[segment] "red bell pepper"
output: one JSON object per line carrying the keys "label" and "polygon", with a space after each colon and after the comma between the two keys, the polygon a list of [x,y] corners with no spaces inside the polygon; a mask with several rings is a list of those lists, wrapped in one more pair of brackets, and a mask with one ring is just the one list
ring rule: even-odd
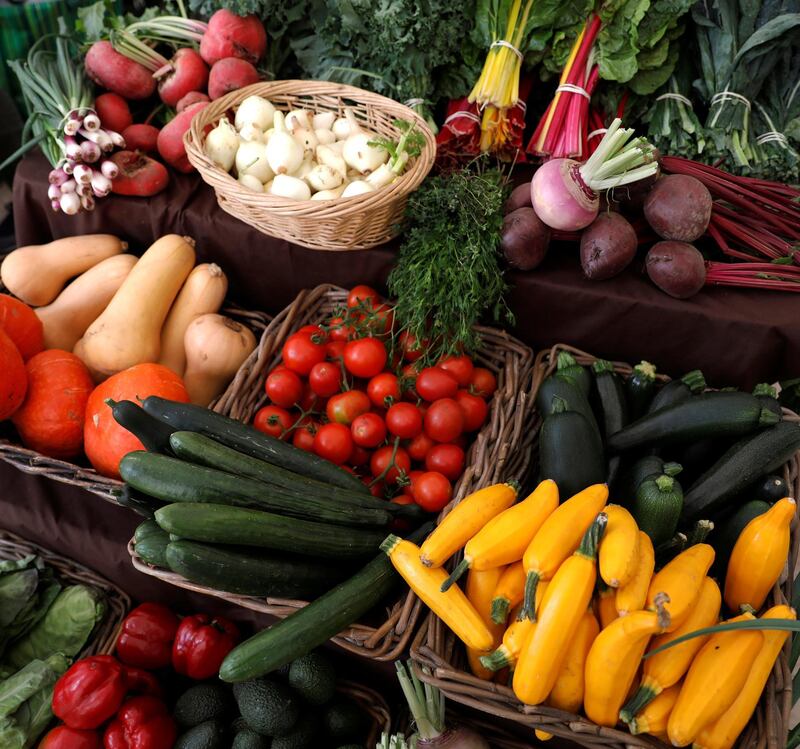
{"label": "red bell pepper", "polygon": [[114,657],[107,655],[87,657],[75,663],[63,674],[55,684],[52,705],[53,713],[69,727],[77,729],[93,729],[98,727],[116,713],[122,703],[128,688],[128,681],[125,668]]}
{"label": "red bell pepper", "polygon": [[238,641],[239,633],[235,623],[222,617],[212,618],[204,613],[183,618],[178,629],[172,651],[172,663],[175,671],[196,680],[203,680],[216,675],[225,656],[231,651]]}
{"label": "red bell pepper", "polygon": [[103,749],[103,742],[100,734],[95,731],[73,729],[63,725],[61,725],[51,730],[42,740],[38,749]]}
{"label": "red bell pepper", "polygon": [[163,697],[163,690],[157,678],[151,673],[142,669],[124,666],[127,678],[129,691],[143,695],[152,696],[160,698]]}
{"label": "red bell pepper", "polygon": [[144,696],[131,698],[123,704],[117,715],[107,728],[104,735],[104,749],[172,749],[177,733],[175,723],[163,702],[155,697]]}
{"label": "red bell pepper", "polygon": [[168,607],[155,603],[145,603],[133,609],[123,622],[116,646],[117,655],[122,662],[128,665],[151,670],[167,667],[170,663],[173,643],[179,622],[178,618]]}

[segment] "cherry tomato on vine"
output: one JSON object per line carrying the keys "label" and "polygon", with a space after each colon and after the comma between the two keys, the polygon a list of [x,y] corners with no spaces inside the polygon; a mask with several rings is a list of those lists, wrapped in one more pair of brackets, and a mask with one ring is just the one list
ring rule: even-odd
{"label": "cherry tomato on vine", "polygon": [[388,467],[389,469],[383,480],[387,483],[396,483],[400,471],[406,474],[410,471],[411,461],[409,456],[405,449],[401,448],[397,449],[394,460],[394,465],[390,468],[394,448],[391,444],[378,448],[372,455],[370,461],[370,469],[373,477],[381,476]]}
{"label": "cherry tomato on vine", "polygon": [[289,408],[295,405],[301,399],[304,387],[301,379],[298,374],[284,366],[283,368],[272,372],[267,376],[265,383],[265,390],[272,403],[283,408]]}
{"label": "cherry tomato on vine", "polygon": [[354,444],[348,462],[350,465],[358,467],[365,466],[369,463],[371,452],[368,450],[358,445]]}
{"label": "cherry tomato on vine", "polygon": [[389,372],[384,372],[377,375],[370,380],[367,386],[367,394],[374,406],[378,408],[386,408],[400,399],[399,382],[397,376]]}
{"label": "cherry tomato on vine", "polygon": [[463,388],[469,386],[474,368],[472,360],[465,355],[447,357],[440,360],[436,366],[452,375],[457,381],[459,386]]}
{"label": "cherry tomato on vine", "polygon": [[442,474],[451,481],[458,479],[464,470],[465,460],[464,450],[460,447],[454,444],[437,444],[427,454],[425,458],[425,465],[428,471],[436,471]]}
{"label": "cherry tomato on vine", "polygon": [[413,483],[419,476],[423,475],[424,471],[420,470],[412,470],[408,475],[408,483],[402,487],[402,491],[403,495],[407,496],[413,499]]}
{"label": "cherry tomato on vine", "polygon": [[423,416],[417,407],[410,403],[404,402],[400,402],[391,406],[386,413],[386,425],[390,433],[402,439],[412,439],[422,432],[423,426]]}
{"label": "cherry tomato on vine", "polygon": [[341,386],[342,374],[341,369],[338,363],[328,362],[319,362],[313,366],[309,374],[309,385],[312,391],[320,397],[327,398],[339,392]]}
{"label": "cherry tomato on vine", "polygon": [[371,402],[364,392],[357,390],[350,390],[333,396],[329,400],[326,407],[326,414],[330,422],[343,424],[349,426],[354,420],[357,417],[368,412],[371,407]]}
{"label": "cherry tomato on vine", "polygon": [[268,405],[260,409],[255,415],[253,423],[254,428],[268,435],[279,438],[284,438],[293,425],[295,420],[291,414],[285,409],[274,405]]}
{"label": "cherry tomato on vine", "polygon": [[462,410],[457,401],[451,398],[445,398],[436,401],[429,407],[424,419],[425,432],[435,441],[447,443],[452,442],[460,436],[464,428],[464,416]]}
{"label": "cherry tomato on vine", "polygon": [[350,429],[342,424],[331,423],[320,426],[314,439],[314,450],[317,455],[339,465],[345,463],[352,453],[353,445]]}
{"label": "cherry tomato on vine", "polygon": [[341,340],[336,340],[334,341],[330,341],[326,344],[325,349],[326,358],[338,363],[339,360],[343,361],[346,342]]}
{"label": "cherry tomato on vine", "polygon": [[497,389],[497,381],[495,376],[490,370],[480,367],[475,367],[470,378],[470,389],[477,395],[485,399],[491,397]]}
{"label": "cherry tomato on vine", "polygon": [[315,337],[315,342],[320,343],[325,343],[327,336],[326,332],[318,325],[313,325],[309,324],[302,327],[297,331],[297,334],[303,334]]}
{"label": "cherry tomato on vine", "polygon": [[466,390],[460,390],[456,395],[456,400],[464,415],[464,431],[469,432],[478,430],[486,420],[488,413],[488,406],[485,400],[476,395],[470,393]]}
{"label": "cherry tomato on vine", "polygon": [[351,326],[344,324],[344,318],[340,316],[332,318],[329,322],[328,339],[331,341],[347,341],[353,333],[353,329]]}
{"label": "cherry tomato on vine", "polygon": [[422,430],[418,435],[413,438],[408,444],[406,448],[410,456],[414,461],[421,462],[425,460],[427,455],[436,443]]}
{"label": "cherry tomato on vine", "polygon": [[372,485],[371,485],[373,478],[370,476],[362,479],[363,483],[368,487],[371,495],[380,498],[385,498],[386,490],[386,486],[384,482],[378,482]]}
{"label": "cherry tomato on vine", "polygon": [[344,358],[345,367],[354,376],[362,378],[371,378],[381,373],[387,362],[387,353],[384,344],[376,338],[368,337],[348,342],[345,347]]}
{"label": "cherry tomato on vine", "polygon": [[314,452],[314,439],[317,431],[320,425],[316,422],[306,419],[294,430],[292,437],[292,444],[296,447],[310,452]]}
{"label": "cherry tomato on vine", "polygon": [[412,484],[412,495],[416,503],[425,510],[429,512],[439,512],[447,505],[452,496],[452,486],[446,477],[437,471],[428,471],[417,477]]}
{"label": "cherry tomato on vine", "polygon": [[352,308],[356,307],[363,302],[369,302],[372,307],[379,301],[379,295],[376,290],[366,285],[357,285],[350,290],[347,300],[347,307]]}
{"label": "cherry tomato on vine", "polygon": [[454,376],[444,370],[437,367],[429,367],[422,370],[416,378],[415,388],[420,397],[430,402],[438,400],[442,398],[454,398],[458,390],[458,383]]}
{"label": "cherry tomato on vine", "polygon": [[358,416],[352,421],[351,428],[354,443],[359,446],[365,448],[375,448],[385,440],[387,432],[386,425],[381,417],[377,414],[368,412]]}
{"label": "cherry tomato on vine", "polygon": [[392,306],[382,303],[374,307],[374,314],[370,321],[370,327],[375,335],[384,335],[390,333],[394,326],[394,310]]}
{"label": "cherry tomato on vine", "polygon": [[308,375],[313,366],[325,359],[325,345],[313,342],[311,334],[298,332],[289,337],[284,344],[282,351],[283,361],[289,369],[300,375]]}
{"label": "cherry tomato on vine", "polygon": [[399,337],[399,341],[405,360],[412,362],[421,358],[424,353],[424,349],[428,341],[419,342],[415,336],[407,331],[403,331]]}

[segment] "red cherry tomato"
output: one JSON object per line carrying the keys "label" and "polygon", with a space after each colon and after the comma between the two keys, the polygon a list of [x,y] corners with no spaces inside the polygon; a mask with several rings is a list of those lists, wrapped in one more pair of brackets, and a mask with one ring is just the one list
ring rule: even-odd
{"label": "red cherry tomato", "polygon": [[488,414],[488,406],[485,400],[476,395],[470,393],[466,390],[460,390],[456,395],[456,400],[464,415],[464,431],[469,432],[476,431],[482,426],[486,419]]}
{"label": "red cherry tomato", "polygon": [[427,434],[435,441],[449,443],[457,439],[461,434],[464,428],[464,416],[462,410],[457,401],[451,398],[446,398],[435,401],[429,408],[424,419],[424,427]]}
{"label": "red cherry tomato", "polygon": [[332,396],[328,402],[326,408],[327,417],[330,422],[343,424],[349,426],[359,416],[368,412],[371,407],[371,402],[364,392],[357,390],[351,390]]}
{"label": "red cherry tomato", "polygon": [[344,353],[346,346],[346,342],[341,340],[333,340],[335,341],[330,341],[326,344],[325,349],[326,358],[334,361],[343,360],[344,358]]}
{"label": "red cherry tomato", "polygon": [[425,510],[429,512],[439,512],[447,505],[452,496],[452,486],[446,477],[437,471],[428,471],[415,479],[412,486],[412,494],[416,503]]}
{"label": "red cherry tomato", "polygon": [[308,382],[305,382],[303,388],[303,393],[298,405],[302,411],[324,411],[326,400],[316,395],[311,388]]}
{"label": "red cherry tomato", "polygon": [[414,461],[421,462],[425,461],[427,455],[436,443],[423,431],[422,431],[409,442],[406,448],[410,456]]}
{"label": "red cherry tomato", "polygon": [[457,381],[460,387],[466,388],[470,383],[474,368],[472,360],[465,355],[447,357],[439,361],[437,366],[452,375]]}
{"label": "red cherry tomato", "polygon": [[437,367],[429,367],[422,370],[417,377],[415,388],[420,397],[430,402],[438,400],[442,398],[454,398],[458,390],[458,383],[453,375]]}
{"label": "red cherry tomato", "polygon": [[378,408],[386,408],[400,399],[399,382],[397,376],[389,372],[385,372],[377,375],[370,380],[367,386],[367,394],[374,406]]}
{"label": "red cherry tomato", "polygon": [[294,423],[294,418],[286,409],[272,405],[262,407],[255,415],[253,425],[257,430],[274,437],[283,438],[285,433],[288,434],[288,430],[291,429]]}
{"label": "red cherry tomato", "polygon": [[454,444],[438,444],[431,449],[427,454],[425,460],[425,465],[428,471],[436,471],[442,474],[451,481],[458,479],[464,470],[465,458],[464,450],[460,447]]}
{"label": "red cherry tomato", "polygon": [[290,408],[296,404],[301,399],[303,392],[303,383],[299,376],[293,371],[285,367],[270,373],[267,377],[265,383],[265,390],[272,403],[283,408]]}
{"label": "red cherry tomato", "polygon": [[314,439],[314,450],[317,455],[339,465],[344,464],[350,457],[353,445],[350,429],[343,424],[331,423],[320,427]]}
{"label": "red cherry tomato", "polygon": [[367,302],[373,307],[379,299],[379,295],[377,291],[366,285],[357,285],[350,290],[347,300],[347,308],[353,308],[359,306],[360,303]]}
{"label": "red cherry tomato", "polygon": [[369,450],[355,444],[354,445],[350,457],[348,461],[351,466],[360,467],[368,465],[371,454]]}
{"label": "red cherry tomato", "polygon": [[404,330],[400,335],[399,341],[405,360],[412,362],[421,358],[424,353],[424,348],[427,343],[426,341],[418,342],[416,336]]}
{"label": "red cherry tomato", "polygon": [[313,325],[309,324],[302,327],[297,331],[297,334],[305,334],[314,337],[316,343],[324,343],[327,339],[327,333],[318,325]]}
{"label": "red cherry tomato", "polygon": [[418,470],[412,470],[408,475],[408,483],[403,486],[402,489],[403,495],[407,496],[413,499],[413,483],[419,476],[423,475],[424,471]]}
{"label": "red cherry tomato", "polygon": [[350,373],[357,377],[366,378],[371,378],[381,373],[387,362],[387,353],[384,344],[376,338],[368,337],[348,342],[345,347],[344,358],[345,366]]}
{"label": "red cherry tomato", "polygon": [[319,423],[306,419],[294,430],[292,437],[292,442],[294,446],[310,452],[314,452],[314,438],[319,427]]}
{"label": "red cherry tomato", "polygon": [[375,335],[384,335],[391,332],[394,326],[394,311],[393,307],[384,303],[374,307],[374,315],[371,321],[370,327],[373,331]]}
{"label": "red cherry tomato", "polygon": [[282,354],[284,362],[288,368],[300,375],[308,375],[313,366],[325,359],[325,345],[313,341],[310,333],[296,333],[288,338],[283,347]]}
{"label": "red cherry tomato", "polygon": [[386,416],[386,425],[390,433],[402,439],[412,439],[422,432],[423,426],[423,416],[417,407],[411,403],[402,402],[392,405],[388,410]]}
{"label": "red cherry tomato", "polygon": [[329,324],[328,337],[330,341],[347,341],[353,333],[353,329],[351,326],[344,324],[344,318],[340,316],[330,319]]}
{"label": "red cherry tomato", "polygon": [[488,398],[492,396],[497,388],[497,381],[495,375],[488,369],[479,367],[475,367],[470,378],[470,389],[477,395],[483,398]]}
{"label": "red cherry tomato", "polygon": [[[409,505],[414,504],[414,500],[410,493],[410,485],[408,485],[403,487],[403,493],[396,496],[391,500],[392,503],[400,505]],[[409,489],[409,492],[406,492],[406,489]]]}
{"label": "red cherry tomato", "polygon": [[[383,480],[387,483],[396,483],[400,471],[407,475],[410,470],[411,464],[410,457],[404,448],[398,448],[395,455],[394,464],[388,471]],[[387,468],[391,462],[393,450],[393,446],[389,445],[378,448],[372,455],[370,461],[370,469],[373,476],[378,478]]]}
{"label": "red cherry tomato", "polygon": [[342,374],[340,366],[336,363],[330,362],[319,362],[313,366],[309,374],[309,384],[312,391],[320,397],[327,398],[339,392],[341,385]]}
{"label": "red cherry tomato", "polygon": [[351,431],[354,443],[359,446],[365,448],[375,448],[385,440],[387,431],[385,422],[380,416],[374,413],[363,413],[355,418],[351,425]]}
{"label": "red cherry tomato", "polygon": [[385,498],[386,490],[386,486],[384,482],[379,482],[375,484],[370,485],[372,481],[372,477],[368,477],[363,479],[364,483],[368,486],[370,493],[373,496],[381,499]]}

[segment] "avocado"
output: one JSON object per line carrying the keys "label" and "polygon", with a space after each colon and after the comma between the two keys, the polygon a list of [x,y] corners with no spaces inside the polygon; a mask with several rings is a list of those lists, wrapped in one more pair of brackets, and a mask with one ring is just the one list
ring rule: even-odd
{"label": "avocado", "polygon": [[246,721],[241,716],[237,716],[233,721],[231,725],[231,730],[234,735],[242,731],[246,730],[250,730]]}
{"label": "avocado", "polygon": [[365,714],[351,699],[339,698],[326,707],[323,716],[323,721],[325,733],[332,743],[360,741],[364,739],[368,727]]}
{"label": "avocado", "polygon": [[228,690],[220,684],[204,683],[192,687],[185,691],[177,700],[174,710],[174,718],[181,727],[190,728],[210,720],[227,720],[235,714],[235,704]]}
{"label": "avocado", "polygon": [[289,670],[288,679],[289,686],[304,698],[309,704],[319,706],[328,703],[334,696],[336,689],[336,675],[334,667],[330,659],[320,652],[313,652],[292,662]]}
{"label": "avocado", "polygon": [[261,678],[238,684],[234,694],[241,714],[251,729],[262,735],[274,737],[288,735],[296,723],[300,712],[300,700],[285,686],[266,678]]}
{"label": "avocado", "polygon": [[315,739],[319,731],[320,723],[318,715],[310,711],[306,710],[299,718],[292,731],[285,736],[274,738],[272,742],[272,749],[312,749],[316,744]]}
{"label": "avocado", "polygon": [[269,749],[269,739],[248,728],[246,728],[236,733],[231,749]]}
{"label": "avocado", "polygon": [[179,737],[173,748],[174,749],[227,749],[226,737],[227,729],[225,722],[218,720],[212,720],[200,724],[190,729]]}

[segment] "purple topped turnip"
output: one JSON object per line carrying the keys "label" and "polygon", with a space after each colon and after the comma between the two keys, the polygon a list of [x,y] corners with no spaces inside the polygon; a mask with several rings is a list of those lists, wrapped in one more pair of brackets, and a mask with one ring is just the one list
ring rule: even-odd
{"label": "purple topped turnip", "polygon": [[520,207],[506,215],[503,222],[501,237],[501,248],[506,260],[512,267],[522,270],[531,270],[535,268],[544,260],[550,241],[551,230],[541,221],[532,207]]}
{"label": "purple topped turnip", "polygon": [[662,241],[655,244],[649,251],[646,258],[646,269],[649,277],[662,291],[676,298],[685,299],[695,295],[704,286],[706,278],[705,262],[701,254],[693,245],[678,241]]}
{"label": "purple topped turnip", "polygon": [[580,244],[581,265],[585,276],[590,280],[605,280],[618,274],[628,266],[635,256],[638,245],[637,235],[630,223],[620,214],[612,212],[604,212],[582,233]]}
{"label": "purple topped turnip", "polygon": [[712,207],[712,197],[705,185],[694,177],[688,175],[672,174],[660,178],[647,195],[644,204],[644,216],[655,232],[664,239],[691,242],[702,236],[706,231],[710,220]]}

